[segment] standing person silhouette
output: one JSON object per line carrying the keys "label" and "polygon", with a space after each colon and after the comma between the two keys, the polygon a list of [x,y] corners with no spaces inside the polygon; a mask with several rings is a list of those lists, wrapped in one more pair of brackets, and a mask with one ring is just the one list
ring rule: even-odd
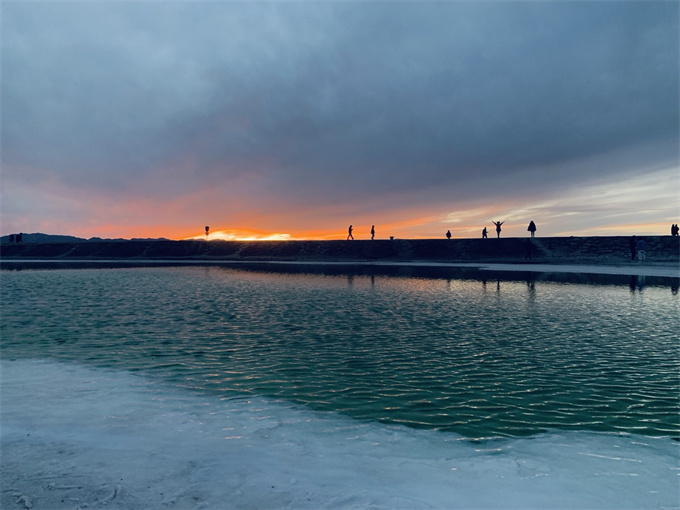
{"label": "standing person silhouette", "polygon": [[631,255],[631,261],[635,262],[636,260],[637,248],[637,239],[635,235],[634,235],[630,238],[629,242],[629,246]]}
{"label": "standing person silhouette", "polygon": [[531,234],[531,237],[535,237],[535,233],[537,229],[535,224],[533,220],[531,220],[529,225],[527,229]]}
{"label": "standing person silhouette", "polygon": [[482,231],[482,238],[484,239],[488,238],[487,233],[487,229],[485,226]]}
{"label": "standing person silhouette", "polygon": [[493,224],[496,225],[497,238],[500,238],[501,229],[501,225],[506,222],[505,221],[501,222],[498,222],[492,221]]}
{"label": "standing person silhouette", "polygon": [[646,259],[646,243],[644,239],[639,239],[636,246],[637,256],[637,261],[640,262],[644,262]]}
{"label": "standing person silhouette", "polygon": [[371,230],[371,240],[373,240],[375,235],[375,230],[374,225],[372,225]]}
{"label": "standing person silhouette", "polygon": [[447,230],[446,234],[446,238],[450,240],[451,238],[451,234],[450,230]]}
{"label": "standing person silhouette", "polygon": [[354,238],[352,234],[353,228],[353,227],[351,224],[348,229],[348,233],[347,240],[351,240],[350,239],[354,240]]}

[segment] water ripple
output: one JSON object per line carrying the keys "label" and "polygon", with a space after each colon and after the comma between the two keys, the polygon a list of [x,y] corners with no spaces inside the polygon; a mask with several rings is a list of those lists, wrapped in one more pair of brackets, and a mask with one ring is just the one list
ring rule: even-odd
{"label": "water ripple", "polygon": [[393,277],[352,277],[266,274],[228,269],[196,267],[92,270],[26,271],[2,274],[3,317],[0,334],[3,357],[50,357],[144,372],[193,389],[231,396],[259,394],[298,402],[318,409],[342,412],[355,417],[458,432],[469,437],[530,434],[554,428],[680,436],[679,385],[678,297],[663,287],[647,287],[644,293],[631,293],[628,287],[499,281],[492,286],[476,279],[454,280]]}

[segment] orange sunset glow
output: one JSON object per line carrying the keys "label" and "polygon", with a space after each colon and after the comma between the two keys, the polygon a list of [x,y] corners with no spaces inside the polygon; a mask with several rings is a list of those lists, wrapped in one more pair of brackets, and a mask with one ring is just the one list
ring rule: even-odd
{"label": "orange sunset glow", "polygon": [[255,3],[212,2],[191,4],[105,2],[91,8],[64,2],[3,3],[2,167],[0,193],[1,235],[23,232],[106,238],[206,239],[204,225],[211,226],[207,240],[268,240],[345,239],[350,224],[356,239],[369,239],[374,224],[377,239],[402,238],[476,238],[495,221],[504,221],[502,236],[525,237],[528,222],[535,221],[539,236],[667,235],[672,224],[680,222],[680,99],[680,47],[677,5],[672,2],[491,2],[393,3],[365,5],[361,3]]}

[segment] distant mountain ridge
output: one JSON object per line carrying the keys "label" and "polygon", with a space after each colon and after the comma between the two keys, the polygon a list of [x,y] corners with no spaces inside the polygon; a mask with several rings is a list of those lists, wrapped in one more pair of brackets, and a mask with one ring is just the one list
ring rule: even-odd
{"label": "distant mountain ridge", "polygon": [[[105,241],[115,242],[128,241],[139,241],[168,240],[164,238],[141,238],[125,239],[121,238],[113,239],[104,239],[97,237],[93,237],[88,239],[67,235],[58,235],[39,233],[22,233],[22,241],[24,244],[29,243],[63,243],[67,242],[72,243],[76,243],[92,241],[96,241],[100,242]],[[0,236],[0,243],[10,243],[9,235]]]}
{"label": "distant mountain ridge", "polygon": [[[88,240],[86,239],[68,235],[55,235],[40,233],[22,233],[22,243],[50,243],[73,242],[85,242]],[[10,242],[9,235],[0,237],[0,242],[5,243]]]}

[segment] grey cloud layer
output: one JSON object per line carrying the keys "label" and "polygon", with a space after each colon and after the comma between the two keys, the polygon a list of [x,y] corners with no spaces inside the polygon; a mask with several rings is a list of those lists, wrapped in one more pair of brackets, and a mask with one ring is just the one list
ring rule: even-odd
{"label": "grey cloud layer", "polygon": [[[678,5],[672,2],[416,3],[262,4],[219,3],[9,4],[3,6],[3,163],[8,173],[36,178],[57,174],[68,185],[124,191],[148,186],[151,180],[166,176],[159,192],[173,194],[254,172],[264,189],[296,200],[341,201],[350,190],[358,197],[378,191],[388,194],[431,190],[434,198],[447,186],[450,196],[470,196],[495,179],[503,179],[506,193],[531,185],[538,189],[581,177],[577,166],[570,175],[550,173],[550,168],[565,161],[642,146],[655,148],[641,153],[642,165],[662,164],[678,158]],[[618,167],[600,169],[605,174],[632,170]]]}

